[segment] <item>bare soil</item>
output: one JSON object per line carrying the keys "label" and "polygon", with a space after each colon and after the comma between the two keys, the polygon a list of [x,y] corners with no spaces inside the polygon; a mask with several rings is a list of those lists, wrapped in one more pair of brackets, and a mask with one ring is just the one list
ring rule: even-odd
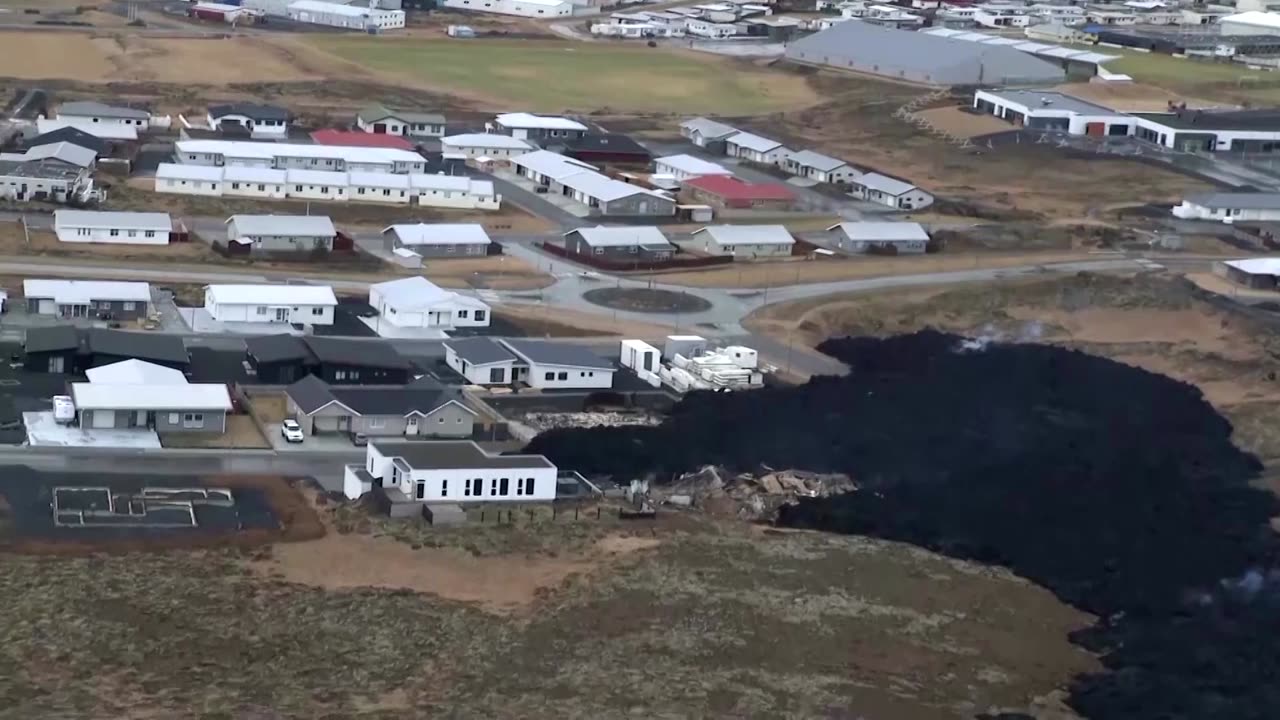
{"label": "bare soil", "polygon": [[52,231],[34,230],[24,233],[21,222],[0,222],[0,255],[13,256],[74,257],[78,258],[89,257],[108,259],[114,261],[142,261],[158,262],[171,261],[201,263],[219,262],[224,260],[201,242],[173,243],[162,245],[141,245],[94,243],[64,243],[59,241]]}
{"label": "bare soil", "polygon": [[227,415],[225,432],[217,434],[191,433],[167,433],[161,435],[161,444],[168,448],[214,448],[237,449],[264,449],[272,447],[249,415]]}

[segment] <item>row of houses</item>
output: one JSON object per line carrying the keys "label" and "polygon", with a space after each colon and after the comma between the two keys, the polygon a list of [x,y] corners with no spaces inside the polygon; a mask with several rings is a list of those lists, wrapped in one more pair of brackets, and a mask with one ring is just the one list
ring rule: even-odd
{"label": "row of houses", "polygon": [[[794,151],[777,140],[744,131],[711,119],[700,117],[681,122],[681,135],[700,148],[714,154],[721,154],[758,164],[775,166],[794,176],[849,188],[853,197],[903,210],[917,210],[932,204],[934,196],[910,183],[875,172],[863,172],[845,161],[808,150]],[[693,177],[714,175],[725,176],[733,174],[724,167],[685,155],[656,159],[655,165],[659,172],[668,172],[681,182]]]}
{"label": "row of houses", "polygon": [[509,161],[516,174],[551,193],[560,194],[588,207],[593,214],[617,216],[674,216],[676,211],[676,201],[672,197],[657,191],[611,178],[599,172],[599,167],[546,150],[537,150],[516,156]]}
{"label": "row of houses", "polygon": [[428,207],[486,210],[499,210],[502,199],[490,181],[455,175],[353,171],[303,170],[298,169],[282,170],[244,166],[222,166],[163,163],[156,168],[155,191],[162,193],[215,196],[230,196],[273,199],[302,199],[335,202],[362,202],[418,205]]}

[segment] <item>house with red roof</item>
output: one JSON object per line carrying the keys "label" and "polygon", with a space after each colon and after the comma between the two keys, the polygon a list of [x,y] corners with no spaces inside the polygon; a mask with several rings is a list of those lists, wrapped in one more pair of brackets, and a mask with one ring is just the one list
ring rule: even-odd
{"label": "house with red roof", "polygon": [[689,203],[709,205],[716,208],[788,210],[795,205],[796,195],[782,183],[750,183],[734,176],[708,175],[685,180],[682,184],[682,192]]}
{"label": "house with red roof", "polygon": [[402,136],[389,134],[377,134],[360,131],[352,131],[332,129],[324,129],[312,132],[310,136],[313,142],[319,145],[353,147],[385,148],[407,150],[414,150],[414,144]]}

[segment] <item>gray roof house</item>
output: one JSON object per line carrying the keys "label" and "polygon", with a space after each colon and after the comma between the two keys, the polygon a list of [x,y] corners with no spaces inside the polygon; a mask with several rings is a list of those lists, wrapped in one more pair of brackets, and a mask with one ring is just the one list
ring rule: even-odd
{"label": "gray roof house", "polygon": [[286,387],[287,412],[299,422],[305,434],[346,433],[383,437],[390,436],[467,438],[472,436],[476,414],[459,401],[455,395],[438,387],[410,386],[331,386],[312,374]]}
{"label": "gray roof house", "polygon": [[711,255],[747,258],[783,256],[790,255],[795,244],[794,238],[783,225],[720,225],[701,228],[693,233],[692,237],[703,242],[702,249]]}
{"label": "gray roof house", "polygon": [[821,182],[835,184],[846,184],[853,178],[861,174],[845,161],[809,150],[801,150],[790,155],[782,161],[782,168],[794,176],[811,179]]}
{"label": "gray roof house", "polygon": [[723,153],[725,139],[739,132],[736,128],[704,117],[698,117],[686,121],[680,124],[680,134],[699,147]]}
{"label": "gray roof house", "polygon": [[564,247],[569,252],[581,255],[592,255],[615,261],[648,261],[668,259],[674,255],[675,247],[656,226],[636,226],[610,227],[598,226],[579,228],[564,233]]}
{"label": "gray roof house", "polygon": [[357,115],[356,124],[359,129],[369,133],[386,134],[416,137],[443,137],[446,127],[446,118],[442,114],[393,108],[379,104],[361,109]]}
{"label": "gray roof house", "polygon": [[524,383],[536,389],[549,390],[611,389],[617,367],[613,362],[596,354],[584,346],[571,343],[528,340],[496,340],[489,338],[448,339],[445,344],[447,365],[464,376],[472,384],[491,385]]}
{"label": "gray roof house", "polygon": [[337,230],[328,216],[268,215],[233,215],[225,221],[227,244],[236,243],[249,246],[252,252],[307,252],[332,250]]}
{"label": "gray roof house", "polygon": [[791,61],[882,76],[911,82],[940,86],[963,85],[1016,85],[1057,83],[1064,80],[1066,73],[1062,66],[1005,45],[972,42],[918,32],[893,29],[854,20],[847,20],[788,45],[784,55]]}
{"label": "gray roof house", "polygon": [[854,178],[851,182],[854,197],[903,210],[918,209],[931,205],[934,199],[931,194],[907,182],[876,173],[870,172]]}
{"label": "gray roof house", "polygon": [[133,108],[113,106],[93,101],[75,101],[63,103],[58,109],[58,118],[63,119],[74,119],[82,121],[95,122],[106,119],[115,121],[121,124],[131,124],[141,126],[147,126],[151,116],[149,111]]}
{"label": "gray roof house", "polygon": [[852,254],[876,253],[893,254],[917,254],[926,252],[930,237],[920,223],[906,222],[861,221],[863,222],[842,222],[826,229],[837,249]]}
{"label": "gray roof house", "polygon": [[44,161],[58,162],[70,167],[83,169],[90,168],[95,164],[97,157],[97,151],[66,141],[45,145],[41,145],[28,148],[22,153],[0,153],[0,160],[25,163],[29,162]]}

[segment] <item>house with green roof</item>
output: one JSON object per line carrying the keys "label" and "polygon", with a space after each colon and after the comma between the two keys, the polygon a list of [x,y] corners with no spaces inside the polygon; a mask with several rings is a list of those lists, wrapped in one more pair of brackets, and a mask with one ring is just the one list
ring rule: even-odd
{"label": "house with green roof", "polygon": [[446,121],[443,114],[391,108],[380,103],[361,110],[357,116],[356,126],[365,132],[375,134],[386,134],[413,137],[426,137],[439,138],[445,134]]}

